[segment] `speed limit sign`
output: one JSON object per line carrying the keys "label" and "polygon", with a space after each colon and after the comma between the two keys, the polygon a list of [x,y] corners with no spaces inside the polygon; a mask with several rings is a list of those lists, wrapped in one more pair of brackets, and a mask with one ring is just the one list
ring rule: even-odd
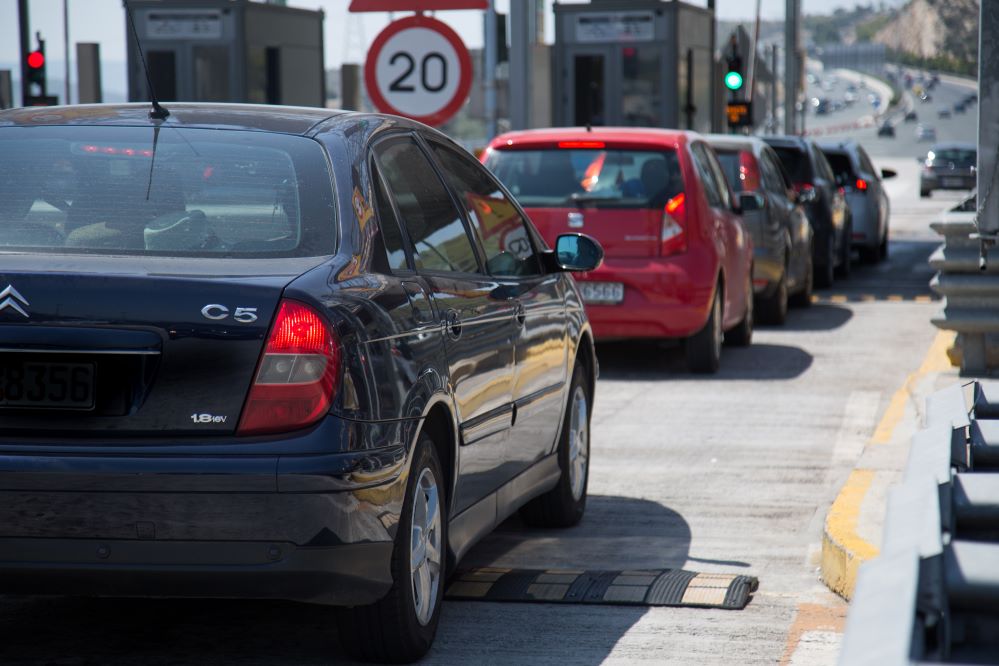
{"label": "speed limit sign", "polygon": [[458,111],[467,98],[472,78],[472,66],[468,51],[457,34],[446,23],[421,15],[417,15],[393,22],[380,33],[369,50],[365,66],[365,81],[370,98],[379,111],[407,117],[430,125],[441,125]]}

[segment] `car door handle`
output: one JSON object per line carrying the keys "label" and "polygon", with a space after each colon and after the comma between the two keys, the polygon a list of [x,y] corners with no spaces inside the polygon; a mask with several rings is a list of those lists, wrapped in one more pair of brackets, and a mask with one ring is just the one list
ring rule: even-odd
{"label": "car door handle", "polygon": [[521,303],[517,303],[515,307],[514,319],[518,328],[523,328],[526,323],[526,311],[524,305]]}
{"label": "car door handle", "polygon": [[461,321],[457,311],[449,309],[446,314],[444,324],[444,328],[447,335],[453,340],[457,340],[460,338],[462,330]]}

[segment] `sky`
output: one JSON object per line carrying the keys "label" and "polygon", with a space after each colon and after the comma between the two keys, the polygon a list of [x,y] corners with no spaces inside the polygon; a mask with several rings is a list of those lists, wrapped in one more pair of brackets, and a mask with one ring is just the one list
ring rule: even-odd
{"label": "sky", "polygon": [[[325,13],[325,54],[327,67],[338,67],[342,61],[361,62],[368,45],[389,22],[389,16],[383,13],[352,15],[346,11],[350,0],[287,0],[290,6],[312,9],[322,9]],[[69,13],[70,42],[97,42],[101,44],[101,58],[107,62],[123,62],[125,58],[125,23],[121,0],[67,0]],[[32,33],[41,30],[46,41],[46,53],[50,62],[49,77],[54,77],[53,66],[57,69],[61,78],[63,55],[63,0],[29,0]],[[17,0],[0,0],[0,67],[9,67],[19,60]],[[461,36],[469,48],[481,47],[482,41],[482,11],[450,11],[437,13],[437,17],[450,24]],[[754,14],[755,4],[750,0],[715,0],[720,19],[748,19]],[[839,7],[851,7],[858,4],[857,0],[803,0],[803,12],[808,13],[828,13]],[[767,19],[783,19],[785,0],[762,0],[762,16]],[[498,11],[508,11],[510,0],[495,0]],[[106,87],[124,90],[124,82],[106,81]],[[691,4],[706,6],[706,0],[690,0]],[[553,33],[548,21],[549,42]],[[581,0],[561,0],[566,3]],[[71,45],[71,55],[76,49]]]}

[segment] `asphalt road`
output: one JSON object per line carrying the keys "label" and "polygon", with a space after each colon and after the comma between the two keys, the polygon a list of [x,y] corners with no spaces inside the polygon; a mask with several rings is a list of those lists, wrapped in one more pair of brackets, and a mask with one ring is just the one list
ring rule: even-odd
{"label": "asphalt road", "polygon": [[[655,345],[604,345],[598,350],[602,373],[596,394],[589,506],[581,526],[563,531],[530,530],[513,518],[469,553],[464,564],[538,568],[632,569],[679,567],[695,571],[758,575],[761,587],[744,611],[447,602],[435,647],[426,664],[599,664],[603,663],[712,664],[834,663],[845,604],[822,586],[816,569],[824,515],[894,392],[920,364],[936,332],[927,322],[939,305],[930,300],[928,257],[937,242],[928,225],[947,202],[957,202],[959,194],[941,193],[928,201],[918,199],[913,142],[900,140],[874,152],[877,165],[899,169],[899,177],[888,183],[894,210],[889,261],[876,267],[856,267],[852,278],[818,294],[818,302],[808,309],[792,311],[785,327],[758,328],[752,348],[724,350],[721,373],[707,378],[686,373],[679,348]],[[343,661],[330,610],[313,606],[265,602],[0,597],[0,664],[241,664],[329,664]],[[940,139],[947,138],[948,126],[940,124]]]}

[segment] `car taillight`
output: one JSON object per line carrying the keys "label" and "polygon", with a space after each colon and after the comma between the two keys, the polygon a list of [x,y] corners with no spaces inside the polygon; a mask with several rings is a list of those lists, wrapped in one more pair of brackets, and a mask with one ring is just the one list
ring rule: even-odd
{"label": "car taillight", "polygon": [[679,193],[667,202],[663,212],[661,236],[661,250],[660,254],[664,257],[685,252],[687,248],[687,238],[685,230],[686,219],[685,202],[685,193]]}
{"label": "car taillight", "polygon": [[274,321],[243,411],[238,430],[241,435],[269,433],[287,431],[308,426],[320,419],[328,410],[337,389],[340,360],[340,348],[328,323],[312,307],[296,301],[283,300]]}
{"label": "car taillight", "polygon": [[740,164],[739,169],[742,186],[741,191],[748,192],[756,192],[760,190],[760,177],[758,167],[755,159],[751,153],[743,151],[739,155]]}
{"label": "car taillight", "polygon": [[813,191],[815,190],[814,186],[810,183],[794,183],[793,186],[795,192],[799,194],[806,191]]}
{"label": "car taillight", "polygon": [[855,189],[858,191],[866,191],[868,188],[868,183],[863,179],[857,179],[855,185]]}

